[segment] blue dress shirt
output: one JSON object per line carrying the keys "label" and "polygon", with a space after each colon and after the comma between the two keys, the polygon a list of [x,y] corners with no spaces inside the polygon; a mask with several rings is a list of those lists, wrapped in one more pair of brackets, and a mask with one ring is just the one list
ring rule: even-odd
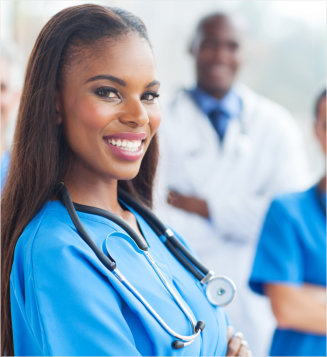
{"label": "blue dress shirt", "polygon": [[221,141],[223,139],[229,122],[231,118],[237,118],[241,116],[242,106],[242,102],[241,98],[236,91],[232,88],[223,98],[219,100],[205,92],[197,86],[189,91],[190,95],[203,113],[208,116],[218,135]]}

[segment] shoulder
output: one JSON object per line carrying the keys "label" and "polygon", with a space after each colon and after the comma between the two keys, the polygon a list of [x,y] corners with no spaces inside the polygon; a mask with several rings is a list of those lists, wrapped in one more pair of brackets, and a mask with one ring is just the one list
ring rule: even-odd
{"label": "shoulder", "polygon": [[[29,223],[19,238],[15,248],[13,265],[11,275],[11,282],[14,290],[24,292],[27,294],[35,295],[36,291],[41,292],[43,287],[48,285],[50,281],[55,281],[59,286],[66,282],[68,286],[73,276],[83,273],[83,278],[91,274],[93,280],[98,276],[104,275],[107,276],[108,272],[106,268],[97,257],[95,253],[79,235],[64,206],[59,201],[47,202],[44,206]],[[77,212],[86,230],[100,250],[102,250],[102,246],[108,235],[113,231],[117,231],[116,227],[110,224],[106,225],[106,219],[84,215]]]}
{"label": "shoulder", "polygon": [[308,207],[311,203],[315,188],[311,187],[304,191],[300,191],[282,194],[277,196],[272,202],[269,211],[271,215],[280,216],[286,216],[290,218],[294,218],[300,214],[301,214],[302,208]]}
{"label": "shoulder", "polygon": [[[49,264],[60,264],[60,257],[64,249],[70,245],[73,245],[72,238],[74,234],[73,230],[69,222],[69,217],[59,202],[55,201],[46,203],[25,228],[18,240],[15,248],[12,272],[12,277],[17,276],[28,278],[28,276],[34,278],[35,267],[46,262]],[[77,239],[75,244],[79,244]]]}
{"label": "shoulder", "polygon": [[242,99],[245,111],[249,113],[249,117],[251,117],[251,121],[260,123],[263,125],[268,126],[271,130],[275,131],[279,131],[280,133],[294,131],[298,131],[297,125],[294,119],[288,110],[281,105],[268,98],[253,91],[253,90],[242,84],[238,84],[235,86],[236,92],[237,91]]}
{"label": "shoulder", "polygon": [[291,117],[290,112],[286,108],[274,101],[265,96],[258,93],[243,84],[238,83],[234,86],[236,91],[241,97],[244,101],[248,101],[252,104],[257,106],[263,113],[284,116]]}
{"label": "shoulder", "polygon": [[[34,262],[37,266],[41,261],[50,264],[54,263],[59,264],[72,258],[85,257],[82,259],[95,260],[92,251],[79,235],[65,207],[58,201],[52,201],[46,203],[42,208],[28,224],[19,238],[15,250],[15,257],[17,257],[17,263],[21,264],[23,259],[26,270],[33,269]],[[113,224],[104,218],[77,212],[84,225],[90,233],[96,244],[100,247],[106,235],[117,229]],[[105,235],[98,233],[105,231]]]}
{"label": "shoulder", "polygon": [[70,222],[69,215],[59,201],[52,201],[46,203],[38,213],[34,217],[25,228],[18,241],[17,246],[23,249],[31,250],[35,245],[40,246],[52,246],[53,244],[64,243],[69,243],[70,235],[66,232],[72,230],[72,223]]}
{"label": "shoulder", "polygon": [[[94,327],[98,335],[114,336],[123,339],[117,349],[129,341],[126,334],[110,334],[110,329],[114,320],[123,330],[125,327],[121,310],[121,299],[118,291],[114,288],[115,279],[84,241],[79,236],[65,208],[58,202],[47,202],[39,212],[28,225],[19,239],[15,251],[15,256],[11,276],[11,286],[12,298],[18,308],[15,318],[16,325],[25,319],[40,345],[44,355],[81,355],[83,349],[89,356],[92,349],[94,355],[108,355],[115,344],[102,345],[91,339],[87,339],[80,328],[81,320],[90,330]],[[87,216],[78,212],[81,221],[95,242],[106,239],[108,232],[114,229],[112,225],[105,225],[105,221],[92,216]],[[71,342],[77,338],[83,341],[77,345]],[[106,340],[101,336],[102,341]]]}

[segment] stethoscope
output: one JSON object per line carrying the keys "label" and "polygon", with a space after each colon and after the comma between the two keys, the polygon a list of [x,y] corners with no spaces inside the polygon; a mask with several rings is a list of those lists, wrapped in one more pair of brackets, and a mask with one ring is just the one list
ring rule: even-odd
{"label": "stethoscope", "polygon": [[[62,182],[56,186],[56,194],[67,210],[81,238],[85,241],[105,267],[112,272],[117,279],[139,300],[148,311],[169,334],[177,339],[172,342],[172,347],[176,349],[182,348],[192,343],[205,327],[205,323],[202,321],[195,322],[189,310],[177,295],[165,278],[149,252],[147,242],[143,239],[122,219],[107,211],[93,207],[73,203],[68,191]],[[98,247],[86,231],[81,222],[77,214],[76,210],[105,217],[119,226],[131,237],[139,249],[143,254],[165,287],[172,296],[192,326],[192,334],[187,336],[179,334],[172,329],[153,308],[149,303],[142,295],[127,279],[116,267],[116,261],[109,255],[103,253]],[[212,305],[219,306],[225,306],[233,301],[236,291],[236,287],[232,280],[226,277],[218,277],[214,273],[203,266],[184,246],[174,235],[172,231],[163,224],[151,211],[141,204],[122,189],[118,189],[119,200],[131,207],[142,216],[164,244],[182,265],[196,277],[205,288],[207,298]]]}

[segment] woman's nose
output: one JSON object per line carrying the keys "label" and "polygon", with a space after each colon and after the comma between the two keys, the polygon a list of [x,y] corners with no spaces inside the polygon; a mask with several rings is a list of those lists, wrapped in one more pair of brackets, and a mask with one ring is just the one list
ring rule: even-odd
{"label": "woman's nose", "polygon": [[146,125],[149,121],[149,119],[147,111],[142,102],[138,99],[129,100],[125,107],[124,111],[120,114],[119,120],[123,123],[128,125],[137,126],[142,126]]}

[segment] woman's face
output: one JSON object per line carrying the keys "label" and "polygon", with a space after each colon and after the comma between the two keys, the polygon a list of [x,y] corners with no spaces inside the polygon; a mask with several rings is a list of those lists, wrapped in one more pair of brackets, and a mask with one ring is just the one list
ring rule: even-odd
{"label": "woman's face", "polygon": [[110,41],[103,41],[95,47],[85,49],[75,56],[64,72],[61,90],[58,94],[57,107],[59,114],[59,122],[63,124],[65,136],[73,154],[72,166],[75,175],[90,175],[107,179],[131,179],[137,175],[143,157],[160,123],[161,115],[157,97],[159,88],[159,83],[156,76],[152,51],[147,42],[136,34],[129,34]]}
{"label": "woman's face", "polygon": [[326,139],[326,98],[322,98],[319,103],[317,116],[315,124],[315,132],[321,147],[326,157],[327,146]]}

